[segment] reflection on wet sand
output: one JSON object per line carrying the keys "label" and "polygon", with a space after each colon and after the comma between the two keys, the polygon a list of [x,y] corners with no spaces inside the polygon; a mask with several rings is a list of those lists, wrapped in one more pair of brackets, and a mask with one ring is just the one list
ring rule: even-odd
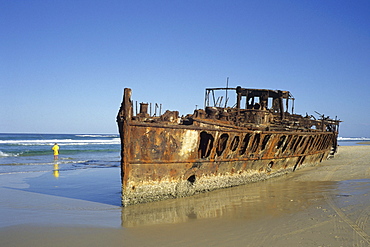
{"label": "reflection on wet sand", "polygon": [[59,164],[57,163],[54,164],[53,172],[53,176],[56,178],[60,177],[59,176]]}
{"label": "reflection on wet sand", "polygon": [[145,204],[133,205],[122,209],[122,226],[127,227],[168,223],[179,223],[188,221],[194,219],[217,218],[224,217],[238,219],[256,219],[267,216],[273,217],[302,210],[314,204],[323,199],[323,192],[327,192],[335,189],[337,182],[330,181],[320,182],[304,182],[276,180],[272,179],[267,181],[214,191],[204,194],[199,194],[195,196]]}

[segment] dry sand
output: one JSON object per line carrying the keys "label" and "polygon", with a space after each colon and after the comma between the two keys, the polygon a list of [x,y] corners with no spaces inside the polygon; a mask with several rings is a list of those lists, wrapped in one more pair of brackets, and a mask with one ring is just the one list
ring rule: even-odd
{"label": "dry sand", "polygon": [[8,174],[0,176],[0,246],[370,246],[370,194],[370,146],[341,146],[335,158],[324,162],[314,167],[309,167],[281,177],[262,182],[226,189],[219,190],[190,197],[132,206],[125,208],[119,206],[119,168],[92,169],[60,172],[58,179],[49,173]]}

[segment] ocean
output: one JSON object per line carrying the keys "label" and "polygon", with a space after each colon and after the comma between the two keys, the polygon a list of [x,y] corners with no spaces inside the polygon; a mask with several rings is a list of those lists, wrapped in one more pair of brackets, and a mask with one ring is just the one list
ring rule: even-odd
{"label": "ocean", "polygon": [[[0,174],[22,173],[35,172],[54,171],[57,169],[60,171],[93,168],[119,167],[120,163],[120,140],[118,134],[20,134],[0,133]],[[55,142],[60,146],[59,160],[54,160],[53,152],[51,149]]]}
{"label": "ocean", "polygon": [[368,145],[369,141],[370,143],[370,138],[368,137],[338,137],[338,145],[341,146],[348,146],[365,145],[363,144]]}
{"label": "ocean", "polygon": [[[120,140],[118,134],[22,134],[0,133],[0,174],[55,171],[57,169],[61,171],[81,169],[94,168],[119,167],[120,163]],[[338,144],[344,146],[358,145],[359,142],[368,141],[370,138],[346,138],[338,137]],[[51,149],[55,142],[60,146],[60,154],[58,160],[54,160],[53,153]]]}

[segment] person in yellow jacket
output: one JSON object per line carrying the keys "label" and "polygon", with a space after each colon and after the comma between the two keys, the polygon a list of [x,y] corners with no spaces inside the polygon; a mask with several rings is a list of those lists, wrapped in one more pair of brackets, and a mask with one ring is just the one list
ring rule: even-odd
{"label": "person in yellow jacket", "polygon": [[54,150],[54,160],[57,160],[58,159],[59,151],[59,147],[56,142],[52,148],[53,152]]}

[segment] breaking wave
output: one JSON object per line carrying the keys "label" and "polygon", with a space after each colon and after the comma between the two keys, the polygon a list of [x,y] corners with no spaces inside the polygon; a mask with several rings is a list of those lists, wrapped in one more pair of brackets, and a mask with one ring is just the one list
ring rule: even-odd
{"label": "breaking wave", "polygon": [[0,151],[0,157],[15,157],[19,155],[17,154],[7,153]]}
{"label": "breaking wave", "polygon": [[80,140],[72,139],[60,139],[38,140],[0,140],[0,144],[17,145],[29,146],[38,145],[51,145],[55,143],[58,143],[58,145],[95,145],[93,144],[100,145],[105,145],[120,144],[120,139],[118,138],[114,138],[110,139],[106,139],[106,140],[101,139],[83,140],[85,139]]}
{"label": "breaking wave", "polygon": [[338,137],[338,141],[370,141],[370,137]]}
{"label": "breaking wave", "polygon": [[76,135],[74,136],[81,137],[85,137],[100,138],[112,138],[116,137],[117,138],[118,136],[113,134],[109,135],[93,134],[78,134],[80,135]]}

